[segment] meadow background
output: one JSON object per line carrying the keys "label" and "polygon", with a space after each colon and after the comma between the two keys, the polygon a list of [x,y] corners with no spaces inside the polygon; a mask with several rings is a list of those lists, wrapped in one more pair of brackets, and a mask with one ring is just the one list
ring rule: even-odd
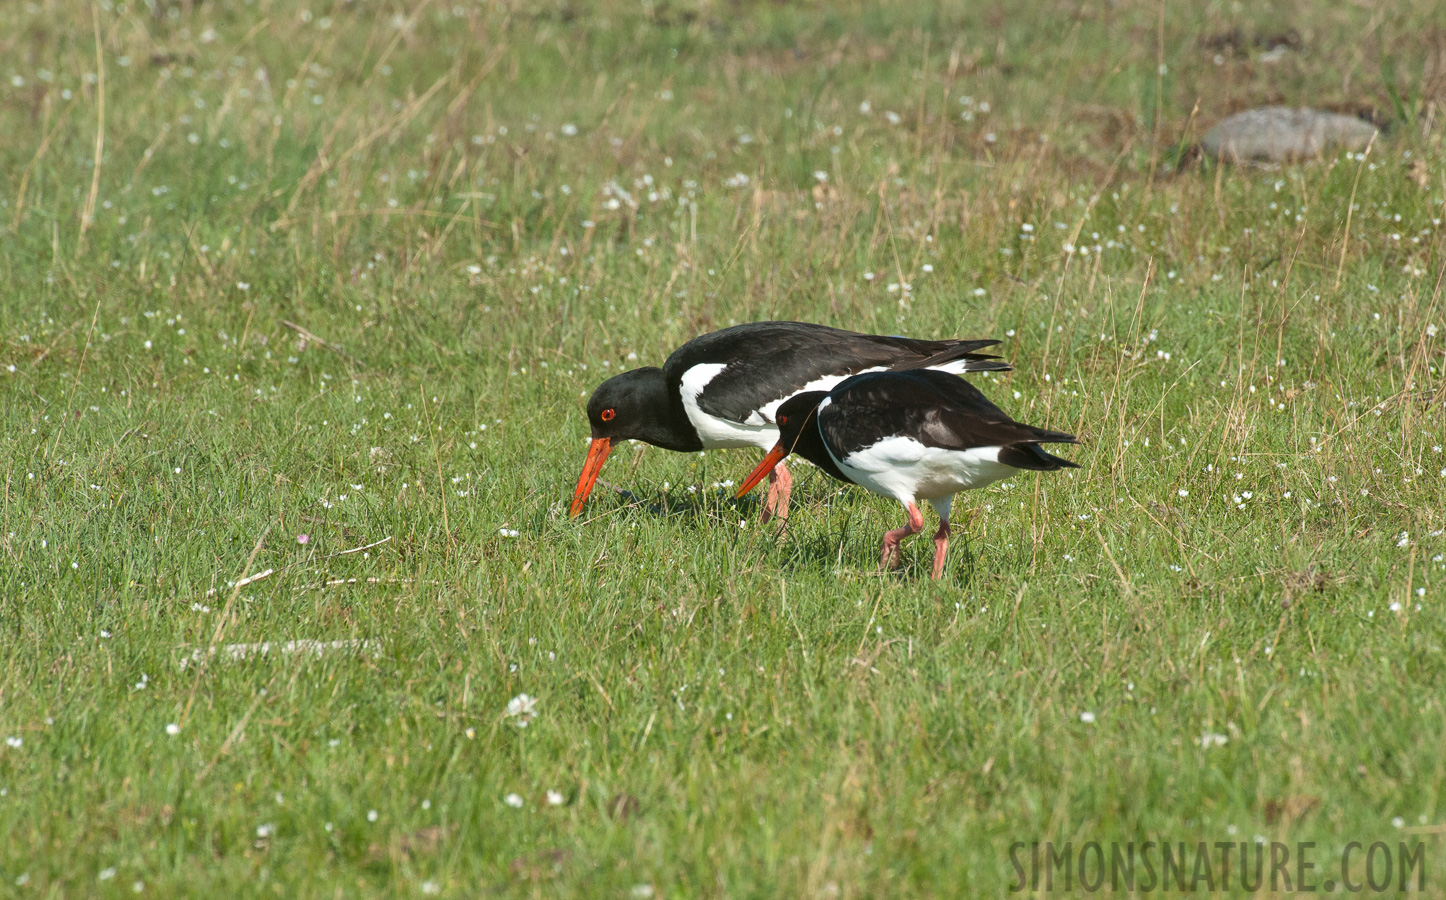
{"label": "meadow background", "polygon": [[[413,2],[17,0],[0,5],[0,866],[0,896],[997,897],[1013,879],[1013,840],[1315,841],[1328,860],[1349,840],[1424,841],[1430,897],[1445,897],[1446,670],[1446,307],[1442,300],[1446,22],[1436,2],[1114,3]],[[1020,420],[1081,434],[1077,473],[1019,477],[956,503],[962,526],[943,582],[928,581],[929,541],[907,544],[900,575],[873,572],[881,532],[900,523],[898,507],[803,468],[787,530],[757,527],[757,499],[730,499],[758,455],[622,448],[579,520],[564,513],[585,449],[584,396],[601,380],[717,327],[764,318],[806,319],[868,332],[998,338],[1016,371],[978,383]],[[1210,167],[1188,146],[1226,113],[1272,101],[1371,115],[1390,128],[1369,152],[1274,169]],[[276,641],[272,654],[238,661],[205,648]],[[279,652],[292,640],[355,642],[322,655]],[[530,722],[506,709],[522,693],[537,699]]]}

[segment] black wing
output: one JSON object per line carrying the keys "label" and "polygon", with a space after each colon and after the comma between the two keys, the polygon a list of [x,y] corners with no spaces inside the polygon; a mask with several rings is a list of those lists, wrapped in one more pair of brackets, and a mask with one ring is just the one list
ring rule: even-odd
{"label": "black wing", "polygon": [[712,379],[698,398],[698,406],[707,414],[744,423],[766,405],[799,392],[820,377],[846,375],[873,368],[939,364],[964,359],[966,371],[1008,370],[1008,365],[994,356],[975,352],[1000,343],[992,340],[922,340],[891,336],[866,335],[815,324],[794,322],[759,322],[735,326],[695,338],[676,350],[664,364],[664,374],[670,384],[678,384],[684,372],[698,364],[723,363],[728,367]]}
{"label": "black wing", "polygon": [[830,448],[840,457],[861,450],[889,436],[909,436],[927,446],[958,450],[994,446],[1010,448],[1010,459],[1004,461],[1022,468],[1058,467],[1069,464],[1040,450],[1038,455],[1022,446],[1043,443],[1078,443],[1074,435],[1043,429],[1016,422],[967,381],[949,374],[926,370],[868,373],[851,377],[834,388],[820,417],[820,428]]}

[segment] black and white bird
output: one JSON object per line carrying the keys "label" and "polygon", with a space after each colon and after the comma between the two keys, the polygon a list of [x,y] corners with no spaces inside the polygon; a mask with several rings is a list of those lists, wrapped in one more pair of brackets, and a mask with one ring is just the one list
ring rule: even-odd
{"label": "black and white bird", "polygon": [[[612,448],[621,440],[635,439],[672,451],[689,452],[716,448],[773,447],[780,435],[773,416],[781,404],[801,392],[826,391],[853,374],[901,367],[930,369],[947,378],[968,372],[1007,371],[1011,366],[996,357],[976,352],[999,343],[993,340],[928,340],[861,334],[810,323],[771,321],[740,325],[696,337],[673,352],[661,368],[645,367],[622,373],[600,384],[586,405],[592,440],[569,510],[575,517],[583,507]],[[770,488],[761,518],[786,517],[792,479],[784,466],[769,470]]]}
{"label": "black and white bird", "polygon": [[1079,466],[1042,450],[1041,443],[1079,443],[1073,435],[1017,423],[965,380],[934,371],[920,370],[862,374],[844,380],[831,390],[801,392],[778,406],[775,415],[781,438],[741,486],[737,496],[742,497],[790,453],[798,453],[837,479],[901,501],[907,512],[907,524],[885,533],[880,558],[881,571],[897,562],[900,540],[922,530],[924,520],[917,503],[928,500],[941,517],[934,539],[933,578],[941,578],[950,535],[949,514],[955,493],[980,488],[1025,470],[1052,471]]}

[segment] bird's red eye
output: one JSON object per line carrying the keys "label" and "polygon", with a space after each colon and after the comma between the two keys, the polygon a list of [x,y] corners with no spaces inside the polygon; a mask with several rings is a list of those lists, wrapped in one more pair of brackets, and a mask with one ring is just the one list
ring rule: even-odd
{"label": "bird's red eye", "polygon": [[604,421],[610,421],[616,416],[615,410],[610,408],[605,410],[600,414],[600,418]]}
{"label": "bird's red eye", "polygon": [[782,425],[786,425],[787,421],[787,417],[781,415],[777,417],[777,424]]}

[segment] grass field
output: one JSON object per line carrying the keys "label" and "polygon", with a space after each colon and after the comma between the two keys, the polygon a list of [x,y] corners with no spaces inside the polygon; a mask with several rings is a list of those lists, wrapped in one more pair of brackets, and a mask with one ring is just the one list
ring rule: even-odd
{"label": "grass field", "polygon": [[[1426,897],[1446,897],[1446,545],[1445,22],[1434,2],[833,4],[380,2],[19,0],[0,5],[0,825],[0,896],[987,897],[1008,892],[1014,841],[1316,841],[1323,861],[1352,841],[1425,846]],[[615,453],[583,518],[564,512],[585,450],[584,396],[601,380],[720,326],[763,318],[803,319],[871,332],[998,338],[1016,371],[977,383],[1020,420],[1081,434],[1077,473],[1019,477],[955,504],[962,530],[943,581],[928,581],[929,541],[907,543],[900,574],[873,572],[881,532],[902,522],[898,506],[802,468],[788,529],[759,528],[757,497],[730,499],[757,453],[672,454],[639,446]],[[1391,128],[1367,154],[1271,170],[1184,164],[1184,148],[1223,114],[1268,101],[1372,112]],[[286,641],[347,642],[318,653],[284,653]],[[531,721],[506,709],[522,693],[538,699]],[[214,647],[267,642],[243,660]]]}

